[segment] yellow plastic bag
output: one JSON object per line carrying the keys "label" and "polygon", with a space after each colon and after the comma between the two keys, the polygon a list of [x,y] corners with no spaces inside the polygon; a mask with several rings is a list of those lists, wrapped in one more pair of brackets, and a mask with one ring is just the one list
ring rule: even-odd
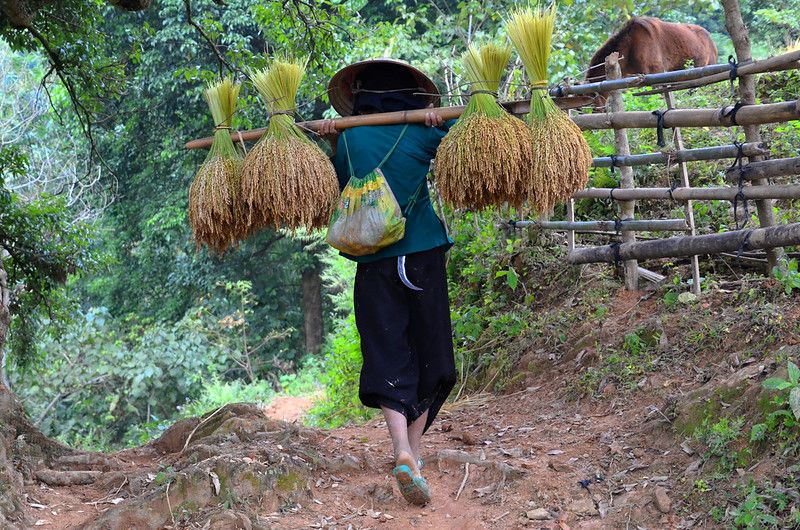
{"label": "yellow plastic bag", "polygon": [[342,133],[350,174],[350,179],[341,194],[338,204],[331,217],[326,238],[328,244],[346,254],[357,256],[373,254],[403,238],[405,230],[405,217],[424,186],[425,181],[411,198],[405,212],[401,212],[399,205],[381,169],[383,165],[393,153],[407,129],[407,124],[401,132],[394,145],[378,166],[365,177],[359,178],[355,177],[350,159],[346,133]]}
{"label": "yellow plastic bag", "polygon": [[326,240],[330,245],[344,253],[356,256],[372,254],[402,239],[404,235],[405,219],[402,215],[399,205],[381,170],[377,168],[363,178],[351,177],[341,195],[337,206],[331,217]]}

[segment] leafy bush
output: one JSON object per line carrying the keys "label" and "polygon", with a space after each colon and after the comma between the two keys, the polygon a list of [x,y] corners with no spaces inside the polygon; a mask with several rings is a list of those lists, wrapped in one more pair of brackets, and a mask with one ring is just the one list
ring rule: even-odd
{"label": "leafy bush", "polygon": [[785,441],[793,439],[796,434],[796,428],[800,423],[800,369],[793,361],[788,361],[787,365],[788,375],[788,380],[776,377],[768,378],[762,383],[764,388],[776,393],[769,402],[773,410],[766,415],[765,421],[752,426],[750,438],[752,442],[765,440],[772,436],[776,436]]}
{"label": "leafy bush", "polygon": [[800,272],[798,272],[798,262],[796,259],[792,259],[785,263],[785,266],[777,266],[773,268],[773,275],[782,285],[786,294],[790,295],[795,289],[800,290]]}
{"label": "leafy bush", "polygon": [[223,372],[228,362],[228,354],[214,342],[203,322],[194,315],[188,315],[174,324],[155,324],[137,321],[132,317],[115,322],[104,308],[82,312],[59,337],[45,337],[39,346],[48,362],[32,378],[16,373],[13,381],[31,416],[39,421],[44,432],[69,444],[89,448],[104,448],[117,447],[146,441],[148,429],[138,426],[155,424],[175,417],[180,406],[202,393],[204,382]]}
{"label": "leafy bush", "polygon": [[334,428],[350,422],[359,422],[368,420],[375,415],[374,409],[368,409],[361,404],[358,395],[360,369],[362,365],[362,357],[360,347],[360,341],[353,314],[343,321],[330,338],[324,349],[325,354],[320,381],[324,387],[324,395],[317,400],[308,415],[309,421],[317,427]]}
{"label": "leafy bush", "polygon": [[210,382],[204,383],[199,397],[185,405],[179,407],[180,411],[180,417],[186,418],[199,416],[230,403],[245,402],[249,403],[266,404],[276,395],[275,391],[270,383],[266,381],[244,382],[239,380],[229,381],[222,381],[214,377]]}

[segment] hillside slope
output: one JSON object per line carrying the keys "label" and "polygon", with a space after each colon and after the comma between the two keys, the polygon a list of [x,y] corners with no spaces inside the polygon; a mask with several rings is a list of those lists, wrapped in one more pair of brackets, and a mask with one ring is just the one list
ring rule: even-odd
{"label": "hillside slope", "polygon": [[[91,455],[52,466],[63,469],[99,471],[90,485],[62,487],[28,484],[28,519],[45,528],[308,528],[649,528],[778,527],[797,516],[791,478],[797,447],[795,427],[772,425],[759,441],[750,442],[752,424],[765,423],[775,394],[764,389],[762,381],[774,375],[786,377],[786,361],[800,357],[800,305],[796,297],[786,296],[774,280],[746,279],[718,286],[697,301],[676,302],[666,291],[593,293],[589,285],[575,284],[582,295],[562,297],[539,310],[541,316],[571,314],[569,321],[522,340],[505,395],[473,394],[448,405],[424,441],[425,473],[434,491],[434,501],[426,508],[411,507],[399,496],[391,476],[390,444],[382,421],[325,431],[272,419],[262,408],[244,404],[227,406],[198,419],[181,421],[151,445],[111,455]],[[279,403],[269,407],[273,417],[284,415]],[[293,415],[307,403],[287,403]]]}

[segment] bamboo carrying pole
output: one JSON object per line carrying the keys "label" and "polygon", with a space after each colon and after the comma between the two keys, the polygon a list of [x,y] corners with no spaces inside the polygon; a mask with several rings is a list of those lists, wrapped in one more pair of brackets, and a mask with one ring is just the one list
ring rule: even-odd
{"label": "bamboo carrying pole", "polygon": [[[741,61],[737,69],[737,76],[749,75],[783,70],[800,68],[800,49],[787,53],[766,59],[757,61]],[[695,88],[729,80],[731,65],[728,65],[728,69],[693,81],[685,82],[641,92],[633,94],[636,96],[642,96],[663,93],[669,91],[683,90]]]}
{"label": "bamboo carrying pole", "polygon": [[[335,120],[337,130],[343,130],[359,126],[376,125],[390,125],[412,123],[424,123],[428,113],[434,112],[444,120],[456,119],[460,117],[466,106],[458,106],[440,107],[407,111],[402,111],[343,117]],[[266,132],[266,127],[243,131],[231,131],[231,137],[236,141],[248,141],[257,140]],[[519,116],[527,114],[530,109],[529,99],[500,103],[510,113]],[[196,149],[210,147],[212,138],[208,137],[190,141],[185,144],[186,149]],[[328,120],[313,120],[296,123],[302,129],[317,133],[321,124]]]}
{"label": "bamboo carrying pole", "polygon": [[596,230],[617,232],[642,231],[672,231],[685,232],[688,228],[685,219],[659,219],[657,220],[625,220],[613,221],[609,220],[595,221],[547,221],[543,220],[531,221],[516,221],[511,225],[516,228],[535,227],[540,229],[574,231]]}
{"label": "bamboo carrying pole", "polygon": [[[733,41],[737,57],[739,62],[752,61],[750,41],[748,31],[742,19],[738,0],[723,0],[726,27]],[[752,106],[755,102],[755,77],[751,75],[739,76],[739,84],[738,88],[740,102]],[[759,221],[761,227],[775,226],[776,221],[771,200],[760,200],[756,202]],[[744,127],[746,142],[761,142],[761,135],[755,124],[739,121]],[[767,272],[777,265],[783,249],[770,249],[767,251],[768,265]],[[753,179],[752,184],[757,185],[769,185],[768,179]],[[747,158],[749,162],[761,162],[762,157],[756,156]],[[796,111],[800,106],[800,101],[795,101]],[[734,210],[734,216],[738,215]]]}
{"label": "bamboo carrying pole", "polygon": [[[738,151],[737,145],[726,145],[691,149],[678,149],[674,151],[640,154],[625,156],[617,156],[613,159],[609,157],[597,157],[593,159],[593,167],[612,167],[612,161],[614,166],[637,166],[668,163],[668,159],[672,162],[689,162],[694,161],[717,160],[727,158],[736,158]],[[745,156],[751,156],[769,154],[764,143],[746,143],[741,146]]]}
{"label": "bamboo carrying pole", "polygon": [[[677,109],[664,114],[663,123],[664,128],[685,127],[731,127],[737,125],[745,126],[788,121],[800,119],[800,99],[795,101],[758,105],[748,105],[739,109],[735,116],[736,123],[732,122],[731,112],[734,106],[729,106],[719,109]],[[632,111],[577,115],[574,119],[575,123],[584,130],[639,128],[656,128],[658,124],[658,117],[648,111]],[[748,142],[761,142],[749,138]]]}
{"label": "bamboo carrying pole", "polygon": [[[626,290],[638,290],[638,263],[634,260],[626,260],[623,265]],[[611,80],[621,78],[621,69],[619,63],[619,54],[615,51],[606,58],[605,63],[606,77]],[[623,156],[630,155],[630,149],[626,129],[618,129],[614,131],[615,139],[615,154]],[[611,91],[608,96],[608,108],[613,113],[620,113],[624,107],[621,91]],[[622,166],[620,170],[620,188],[634,188],[633,171],[630,167]],[[635,212],[635,201],[622,201],[619,206],[620,210],[620,217],[624,220],[630,220],[634,218]],[[629,243],[635,242],[635,232],[622,230],[622,242]]]}
{"label": "bamboo carrying pole", "polygon": [[696,254],[717,254],[725,252],[737,252],[741,250],[768,249],[800,244],[800,222],[772,227],[749,229],[717,234],[678,237],[649,241],[577,249],[567,255],[567,261],[571,264],[582,264],[600,262],[613,263],[620,260],[641,260],[690,256]]}
{"label": "bamboo carrying pole", "polygon": [[[385,125],[411,123],[424,123],[428,112],[434,112],[446,120],[459,118],[465,106],[454,106],[347,117],[335,119],[337,129],[341,130],[364,125]],[[621,112],[577,115],[571,119],[583,130],[589,130],[631,128],[656,128],[658,119],[650,112]],[[730,127],[735,125],[728,114],[734,107],[726,107],[721,109],[684,109],[671,111],[663,117],[664,127]],[[746,125],[782,122],[800,119],[800,100],[770,104],[745,106],[737,111],[736,120],[739,125]],[[235,142],[258,140],[267,128],[259,128],[247,131],[232,131],[231,136]],[[529,111],[529,101],[515,101],[502,104],[511,113],[520,117]],[[214,138],[208,137],[187,142],[185,148],[190,149],[209,148]],[[297,122],[301,128],[315,132],[325,120]]]}
{"label": "bamboo carrying pole", "polygon": [[[740,192],[738,187],[691,188],[686,187],[672,188],[638,188],[632,189],[610,188],[590,188],[579,191],[573,195],[573,199],[607,199],[612,198],[618,200],[674,200],[678,201],[699,200],[720,200],[733,201]],[[740,200],[778,199],[789,200],[800,199],[800,185],[769,185],[765,186],[746,186],[741,191]]]}
{"label": "bamboo carrying pole", "polygon": [[747,181],[763,181],[768,178],[787,176],[800,175],[800,157],[790,158],[767,160],[752,162],[743,166],[741,170],[737,167],[730,168],[726,173],[726,179],[730,181],[738,181],[740,178]]}

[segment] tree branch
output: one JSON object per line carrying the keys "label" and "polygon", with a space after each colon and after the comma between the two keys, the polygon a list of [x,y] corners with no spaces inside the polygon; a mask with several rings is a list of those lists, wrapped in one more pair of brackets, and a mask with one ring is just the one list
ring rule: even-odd
{"label": "tree branch", "polygon": [[220,51],[218,46],[203,28],[203,27],[194,20],[192,11],[191,0],[183,0],[188,23],[195,28],[209,45],[219,61],[220,72],[220,76],[222,76],[224,68],[227,68],[232,73],[240,71],[240,70],[232,66],[224,57]]}

